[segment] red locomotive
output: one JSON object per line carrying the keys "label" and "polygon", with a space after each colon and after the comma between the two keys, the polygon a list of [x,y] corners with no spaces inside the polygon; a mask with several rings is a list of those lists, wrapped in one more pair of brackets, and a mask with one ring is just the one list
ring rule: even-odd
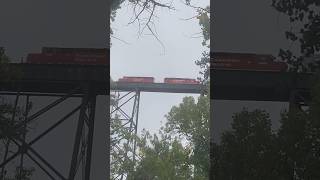
{"label": "red locomotive", "polygon": [[271,55],[260,55],[256,54],[240,53],[233,53],[219,52],[215,52],[217,53],[213,53],[211,61],[211,66],[213,69],[232,70],[239,70],[260,71],[287,71],[287,64],[283,62],[278,62],[274,61],[275,58]]}
{"label": "red locomotive", "polygon": [[200,82],[194,79],[184,78],[165,78],[164,81],[164,83],[171,84],[200,84]]}
{"label": "red locomotive", "polygon": [[118,82],[122,82],[133,83],[154,83],[154,78],[152,77],[132,77],[124,76],[124,77],[119,79]]}
{"label": "red locomotive", "polygon": [[110,54],[108,49],[103,49],[81,48],[53,48],[46,47],[42,48],[42,53],[34,53],[28,54],[27,59],[27,63],[40,64],[73,64],[94,65],[106,65],[109,61],[109,54]]}

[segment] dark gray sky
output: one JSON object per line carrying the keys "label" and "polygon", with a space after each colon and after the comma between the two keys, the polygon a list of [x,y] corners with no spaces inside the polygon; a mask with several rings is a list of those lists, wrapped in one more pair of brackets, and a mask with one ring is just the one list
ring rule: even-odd
{"label": "dark gray sky", "polygon": [[13,0],[11,1],[6,1],[1,3],[0,10],[0,19],[1,23],[0,36],[0,44],[6,47],[9,56],[16,60],[20,60],[21,57],[25,57],[29,52],[39,52],[41,47],[46,46],[69,47],[106,47],[108,34],[107,29],[107,11],[108,9],[106,0],[96,0],[93,2],[82,0],[72,0],[68,1],[58,0],[53,1],[47,0],[37,0],[23,1]]}
{"label": "dark gray sky", "polygon": [[[13,61],[20,61],[21,56],[25,58],[27,54],[33,52],[35,53],[40,52],[42,46],[75,47],[104,48],[110,44],[107,41],[109,36],[108,29],[108,1],[104,0],[87,1],[85,0],[71,0],[67,1],[61,0],[37,0],[23,1],[14,0],[2,2],[0,6],[0,20],[1,24],[0,33],[0,46],[4,46],[8,54]],[[70,158],[72,143],[74,137],[76,116],[68,120],[65,124],[39,142],[35,144],[39,151],[47,160],[55,165],[66,175],[69,168]],[[94,147],[93,154],[92,179],[105,179],[107,166],[106,163],[107,158],[106,155],[106,118],[108,113],[107,108],[107,97],[99,97],[97,103],[96,126]],[[40,118],[36,123],[32,124],[33,130],[29,137],[41,132],[49,125],[59,118],[72,110],[79,101],[77,100],[70,100],[64,103]],[[43,105],[49,104],[54,99],[42,98],[34,98],[34,110],[39,109]],[[35,179],[48,179],[39,168],[33,177]],[[37,167],[33,163],[32,166]]]}

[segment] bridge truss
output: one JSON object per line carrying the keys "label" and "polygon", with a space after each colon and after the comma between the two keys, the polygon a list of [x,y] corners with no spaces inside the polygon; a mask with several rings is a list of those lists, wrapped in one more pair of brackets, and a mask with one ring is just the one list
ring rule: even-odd
{"label": "bridge truss", "polygon": [[124,93],[123,92],[115,91],[114,94],[114,104],[111,105],[110,113],[111,127],[111,162],[111,177],[115,179],[126,179],[127,173],[129,172],[133,172],[136,159],[138,157],[136,153],[137,144],[136,138],[137,134],[138,122],[139,109],[140,101],[140,91],[132,91]]}
{"label": "bridge truss", "polygon": [[[107,148],[106,159],[110,158],[110,153],[117,153],[121,155],[119,160],[126,163],[127,170],[134,170],[135,161],[139,158],[136,154],[136,144],[135,137],[137,133],[140,98],[141,92],[193,93],[199,94],[202,89],[201,85],[172,84],[154,83],[149,84],[137,83],[117,83],[113,86],[109,87],[108,67],[102,66],[60,65],[43,65],[21,64],[14,64],[8,67],[15,71],[20,71],[23,76],[10,82],[6,81],[0,82],[0,91],[2,95],[11,95],[15,96],[15,104],[21,101],[21,97],[25,96],[25,106],[27,107],[31,97],[57,97],[58,99],[44,106],[38,111],[32,114],[24,113],[24,117],[18,127],[24,128],[28,127],[28,123],[41,120],[40,116],[51,110],[70,97],[76,97],[81,99],[81,103],[77,105],[71,110],[61,119],[57,120],[51,127],[42,130],[39,135],[29,141],[25,140],[23,136],[14,139],[10,139],[10,144],[15,144],[13,150],[10,145],[6,157],[0,160],[0,170],[4,172],[8,163],[19,156],[23,160],[28,158],[33,162],[47,175],[49,179],[58,179],[67,180],[81,179],[90,180],[90,168],[92,152],[93,132],[96,96],[99,95],[109,95],[109,88],[114,95],[115,100],[110,108],[110,113],[107,118],[106,128],[109,130],[108,124],[111,124],[112,132],[108,131],[111,137],[111,143],[107,137],[106,144]],[[290,73],[253,72],[225,71],[216,71],[212,73],[210,93],[212,99],[229,100],[281,101],[303,104],[307,104],[310,98],[311,74],[302,74],[295,77]],[[59,172],[55,166],[46,160],[46,157],[40,155],[34,145],[48,134],[56,130],[56,127],[62,126],[65,120],[78,113],[78,120],[73,142],[72,155],[71,159],[65,162],[69,167],[67,175]],[[118,168],[115,174],[119,175],[118,179],[125,179],[128,171]],[[118,129],[121,129],[123,136],[118,136],[113,133]],[[52,147],[53,152],[58,147]],[[110,173],[106,176],[110,177]],[[111,161],[116,160],[111,158]]]}
{"label": "bridge truss", "polygon": [[[36,167],[49,179],[54,180],[88,180],[92,178],[91,169],[91,161],[92,153],[96,104],[96,99],[97,95],[106,94],[106,84],[107,78],[103,79],[107,73],[107,67],[94,67],[96,66],[87,67],[83,66],[45,65],[11,64],[8,68],[24,75],[8,81],[0,81],[0,94],[13,97],[14,99],[14,111],[11,118],[12,121],[16,119],[20,121],[14,127],[16,131],[24,130],[22,135],[14,136],[9,135],[6,140],[4,153],[0,162],[0,173],[1,180],[4,179],[9,168],[13,164],[19,168],[19,173],[22,174],[26,164]],[[72,154],[70,159],[62,158],[61,154],[58,154],[58,149],[65,148],[58,145],[52,145],[49,156],[57,157],[62,165],[69,168],[63,172],[57,163],[53,163],[47,159],[51,159],[38,149],[37,143],[44,140],[51,134],[64,125],[73,118],[77,118],[76,127],[68,131],[75,131],[74,139],[71,145],[72,149],[68,149]],[[50,126],[38,129],[36,134],[27,138],[26,129],[30,129],[30,125],[35,122],[42,122],[47,120],[45,116],[60,106],[71,98],[80,100],[78,104],[72,103],[73,107],[69,107],[60,119],[56,119]],[[33,98],[39,97],[46,98],[47,104],[40,107],[40,109],[30,114],[29,105]],[[23,118],[19,119],[17,116],[19,104],[24,104]],[[62,139],[54,139],[55,142],[65,141]],[[72,134],[66,133],[65,135],[72,137]]]}

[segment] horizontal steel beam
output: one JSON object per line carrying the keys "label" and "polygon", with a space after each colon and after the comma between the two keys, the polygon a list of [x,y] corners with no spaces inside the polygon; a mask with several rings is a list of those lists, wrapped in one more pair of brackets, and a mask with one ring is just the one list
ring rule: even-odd
{"label": "horizontal steel beam", "polygon": [[201,93],[202,85],[198,84],[176,84],[156,83],[131,83],[119,82],[115,82],[110,86],[111,90],[124,91],[134,91],[153,92],[173,93],[193,93],[197,94]]}
{"label": "horizontal steel beam", "polygon": [[[37,64],[10,64],[7,68],[11,68],[10,72],[18,72],[19,77],[9,81],[0,81],[0,90],[5,94],[9,92],[17,92],[32,93],[40,95],[41,93],[47,95],[51,94],[58,95],[63,94],[76,87],[81,87],[89,85],[94,86],[97,95],[110,95],[110,90],[125,91],[160,92],[167,93],[192,93],[199,94],[202,88],[201,85],[193,84],[176,84],[154,83],[135,83],[113,82],[110,84],[109,66],[60,65],[46,64],[41,65]],[[297,74],[285,72],[240,71],[235,70],[211,70],[211,86],[210,90],[212,99],[227,100],[245,100],[268,101],[279,101],[288,102],[291,90],[297,90],[302,92],[306,99],[310,98],[310,90],[312,83],[312,74]],[[79,90],[79,95],[86,93]]]}

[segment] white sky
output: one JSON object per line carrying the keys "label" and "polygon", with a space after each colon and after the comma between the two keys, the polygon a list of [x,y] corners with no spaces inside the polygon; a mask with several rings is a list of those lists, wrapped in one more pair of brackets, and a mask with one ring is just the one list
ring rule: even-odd
{"label": "white sky", "polygon": [[[197,14],[193,9],[187,8],[177,0],[175,6],[177,10],[171,11],[164,9],[157,11],[156,30],[162,43],[164,44],[164,49],[161,45],[154,37],[146,35],[139,38],[137,34],[138,32],[138,25],[127,25],[130,20],[132,10],[125,7],[117,12],[117,16],[115,22],[110,25],[114,31],[114,36],[130,44],[124,43],[112,37],[111,56],[111,77],[116,80],[123,76],[150,76],[155,77],[155,82],[162,82],[164,77],[198,78],[200,68],[195,63],[201,56],[201,54],[205,48],[201,46],[202,38],[191,38],[196,33],[202,32],[196,19],[186,21],[181,19],[193,17]],[[165,122],[164,115],[168,113],[173,105],[177,105],[181,102],[183,97],[190,94],[151,93],[141,93],[138,133],[144,128],[152,132],[157,132],[162,122]],[[202,1],[196,5],[204,6],[209,4],[209,1]]]}

